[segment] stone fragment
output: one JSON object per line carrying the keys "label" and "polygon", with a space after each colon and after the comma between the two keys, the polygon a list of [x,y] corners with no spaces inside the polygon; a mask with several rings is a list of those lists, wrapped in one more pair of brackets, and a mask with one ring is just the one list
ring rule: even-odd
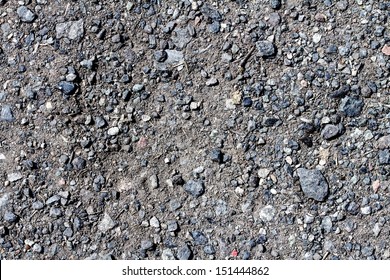
{"label": "stone fragment", "polygon": [[324,201],[327,196],[329,191],[327,182],[325,178],[320,171],[315,169],[311,170],[303,168],[298,168],[297,172],[302,190],[307,197],[313,199],[317,201]]}

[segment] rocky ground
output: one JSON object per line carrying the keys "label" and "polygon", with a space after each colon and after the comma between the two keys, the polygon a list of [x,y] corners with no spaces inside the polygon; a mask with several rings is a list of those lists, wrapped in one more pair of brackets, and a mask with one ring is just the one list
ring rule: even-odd
{"label": "rocky ground", "polygon": [[389,1],[363,0],[251,0],[224,1],[164,0],[139,1],[0,0],[0,259],[390,259],[390,64]]}

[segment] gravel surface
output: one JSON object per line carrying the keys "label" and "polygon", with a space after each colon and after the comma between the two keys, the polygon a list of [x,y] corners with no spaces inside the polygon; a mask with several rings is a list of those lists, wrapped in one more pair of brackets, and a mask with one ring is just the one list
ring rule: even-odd
{"label": "gravel surface", "polygon": [[196,1],[192,0],[96,1],[0,0],[0,259],[360,259],[390,259],[390,35],[389,30],[390,2],[369,0],[312,0]]}

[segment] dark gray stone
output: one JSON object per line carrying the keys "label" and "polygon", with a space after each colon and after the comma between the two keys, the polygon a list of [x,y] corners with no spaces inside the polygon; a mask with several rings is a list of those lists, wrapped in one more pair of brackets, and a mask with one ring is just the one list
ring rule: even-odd
{"label": "dark gray stone", "polygon": [[86,165],[86,161],[82,158],[81,157],[77,157],[73,159],[72,164],[75,169],[79,170],[84,169]]}
{"label": "dark gray stone", "polygon": [[210,155],[210,159],[214,162],[221,163],[223,158],[223,154],[220,149],[213,149],[212,151],[211,149]]}
{"label": "dark gray stone", "polygon": [[68,227],[68,228],[65,229],[63,233],[64,236],[69,238],[72,237],[73,233],[73,230],[72,229]]}
{"label": "dark gray stone", "polygon": [[206,236],[200,231],[192,231],[191,234],[192,238],[193,238],[196,245],[203,245],[207,244],[208,240]]}
{"label": "dark gray stone", "polygon": [[270,4],[271,8],[276,9],[280,9],[281,7],[281,0],[270,0]]}
{"label": "dark gray stone", "polygon": [[168,56],[167,52],[164,50],[159,50],[154,53],[154,57],[157,62],[163,62],[167,60]]}
{"label": "dark gray stone", "polygon": [[327,124],[323,129],[321,133],[321,135],[324,139],[329,140],[334,138],[338,136],[339,134],[339,130],[338,126],[333,125],[331,124]]}
{"label": "dark gray stone", "polygon": [[324,201],[328,194],[328,184],[325,178],[319,170],[313,169],[315,170],[310,170],[303,168],[298,168],[297,172],[302,190],[307,197],[313,199],[317,201]]}
{"label": "dark gray stone", "polygon": [[58,86],[61,91],[64,95],[69,95],[73,94],[76,90],[77,87],[76,86],[73,82],[64,81],[60,81],[62,82],[59,82]]}
{"label": "dark gray stone", "polygon": [[1,110],[0,119],[1,121],[12,122],[15,120],[12,110],[10,105],[3,105]]}
{"label": "dark gray stone", "polygon": [[205,3],[200,9],[201,13],[208,18],[209,18],[214,21],[218,21],[216,22],[222,21],[222,17],[220,13],[214,7],[209,4]]}
{"label": "dark gray stone", "polygon": [[359,99],[356,97],[346,97],[342,99],[342,100],[339,108],[341,112],[350,117],[355,117],[360,115],[363,108],[364,104],[363,100]]}
{"label": "dark gray stone", "polygon": [[98,128],[103,128],[107,126],[107,122],[106,121],[102,116],[97,116],[95,119],[95,126]]}
{"label": "dark gray stone", "polygon": [[201,196],[204,192],[204,185],[202,181],[189,180],[188,182],[184,184],[184,188],[186,192],[197,198],[197,197]]}
{"label": "dark gray stone", "polygon": [[269,57],[275,55],[276,50],[274,44],[268,41],[264,40],[263,41],[259,41],[256,43],[257,51],[258,49],[258,54],[262,57]]}
{"label": "dark gray stone", "polygon": [[30,23],[33,22],[36,17],[36,16],[30,9],[25,6],[21,6],[17,8],[17,13],[19,17],[22,22]]}

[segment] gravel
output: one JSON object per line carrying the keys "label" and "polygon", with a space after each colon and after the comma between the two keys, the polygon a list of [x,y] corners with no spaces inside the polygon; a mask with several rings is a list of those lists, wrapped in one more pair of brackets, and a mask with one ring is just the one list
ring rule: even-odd
{"label": "gravel", "polygon": [[328,184],[326,180],[321,171],[317,170],[311,170],[303,168],[299,168],[297,171],[301,188],[307,198],[311,198],[317,201],[324,201],[327,196],[329,192]]}
{"label": "gravel", "polygon": [[1,256],[5,259],[128,259],[134,260],[177,259],[328,259],[390,259],[389,230],[390,135],[389,80],[390,52],[387,2],[383,1],[279,1],[72,1],[0,1],[0,87],[0,214],[5,225],[0,225]]}

